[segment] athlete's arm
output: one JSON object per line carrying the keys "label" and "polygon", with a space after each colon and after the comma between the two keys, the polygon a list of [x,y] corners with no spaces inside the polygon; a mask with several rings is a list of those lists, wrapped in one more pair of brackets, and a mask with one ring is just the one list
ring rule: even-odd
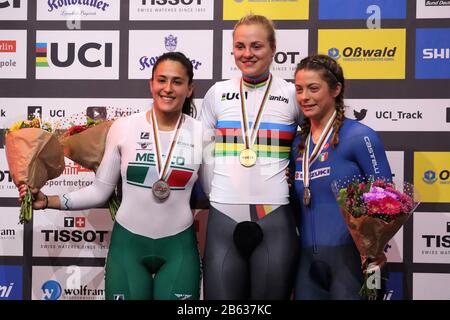
{"label": "athlete's arm", "polygon": [[383,144],[377,133],[371,129],[370,129],[355,137],[353,137],[351,142],[355,147],[353,148],[357,162],[366,177],[372,176],[377,177],[384,178],[390,181],[392,180],[392,173],[390,167]]}
{"label": "athlete's arm", "polygon": [[199,179],[203,189],[208,198],[211,190],[211,182],[213,177],[214,165],[215,132],[217,120],[215,113],[214,99],[215,95],[215,85],[209,89],[204,98],[200,118],[203,129],[203,142],[202,140],[203,148],[203,160],[199,172]]}
{"label": "athlete's arm", "polygon": [[120,176],[120,165],[121,159],[119,147],[119,143],[125,134],[122,130],[126,130],[126,119],[120,119],[115,121],[109,130],[106,141],[105,151],[101,162],[92,185],[60,196],[60,208],[63,210],[80,210],[98,207],[104,205],[115,188]]}

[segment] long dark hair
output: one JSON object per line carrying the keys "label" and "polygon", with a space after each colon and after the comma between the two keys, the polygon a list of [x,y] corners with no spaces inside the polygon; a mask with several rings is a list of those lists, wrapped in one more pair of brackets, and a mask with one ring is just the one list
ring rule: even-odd
{"label": "long dark hair", "polygon": [[[335,99],[337,115],[333,125],[333,135],[331,139],[331,144],[334,148],[339,142],[339,132],[344,120],[344,107],[345,109],[344,101],[345,81],[342,67],[332,58],[326,55],[318,54],[305,57],[296,67],[295,76],[299,70],[311,70],[318,71],[322,79],[326,82],[331,90],[335,89],[340,82],[341,86],[341,90],[339,94]],[[306,117],[301,125],[301,134],[302,138],[298,148],[300,155],[304,151],[306,139],[310,131],[311,124],[309,119]]]}
{"label": "long dark hair", "polygon": [[[154,72],[159,64],[164,61],[169,60],[179,62],[184,68],[188,76],[188,84],[191,85],[193,81],[193,66],[191,62],[183,53],[179,52],[166,52],[159,57],[155,63],[152,70],[152,80],[154,76]],[[188,115],[194,116],[196,112],[196,108],[193,100],[194,92],[192,92],[191,96],[186,98],[183,104],[182,112]]]}

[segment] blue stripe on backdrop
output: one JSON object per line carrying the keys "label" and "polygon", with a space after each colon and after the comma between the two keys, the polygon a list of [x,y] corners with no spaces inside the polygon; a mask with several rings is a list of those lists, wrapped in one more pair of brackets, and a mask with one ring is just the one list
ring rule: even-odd
{"label": "blue stripe on backdrop", "polygon": [[367,19],[373,12],[366,13],[369,7],[375,5],[379,7],[382,19],[406,19],[406,0],[394,0],[396,1],[388,0],[319,0],[319,20],[350,20]]}

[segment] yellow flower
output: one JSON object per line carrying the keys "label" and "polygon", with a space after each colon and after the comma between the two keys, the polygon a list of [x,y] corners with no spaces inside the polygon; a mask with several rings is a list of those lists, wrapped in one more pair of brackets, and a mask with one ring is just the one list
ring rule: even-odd
{"label": "yellow flower", "polygon": [[16,131],[20,129],[21,129],[22,125],[23,125],[24,121],[19,121],[15,123],[9,128],[9,130],[7,131],[11,132]]}
{"label": "yellow flower", "polygon": [[33,118],[31,122],[31,127],[34,128],[40,128],[40,122],[39,118]]}

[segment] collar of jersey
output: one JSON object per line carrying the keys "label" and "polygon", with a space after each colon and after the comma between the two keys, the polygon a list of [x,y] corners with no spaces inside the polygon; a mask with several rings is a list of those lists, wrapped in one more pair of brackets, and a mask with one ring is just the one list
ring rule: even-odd
{"label": "collar of jersey", "polygon": [[271,73],[268,73],[256,79],[253,79],[243,76],[243,83],[245,87],[250,88],[259,88],[264,86],[267,84],[270,74]]}

